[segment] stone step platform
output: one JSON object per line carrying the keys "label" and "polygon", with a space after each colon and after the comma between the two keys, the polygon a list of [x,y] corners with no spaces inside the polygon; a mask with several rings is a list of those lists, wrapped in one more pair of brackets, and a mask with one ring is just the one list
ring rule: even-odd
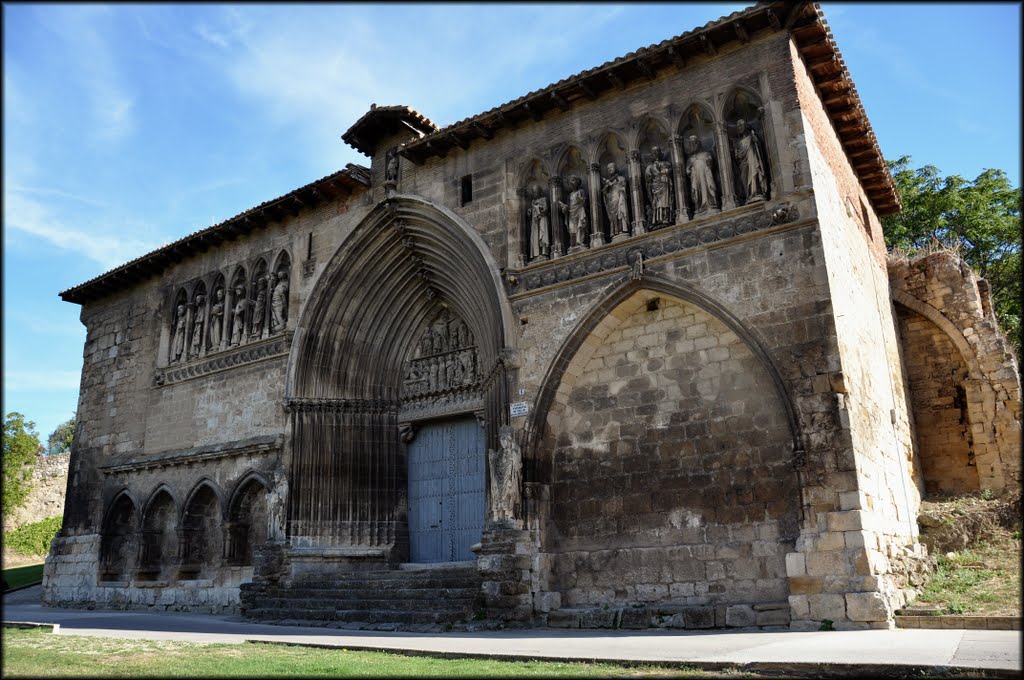
{"label": "stone step platform", "polygon": [[474,566],[459,566],[421,569],[365,570],[329,574],[302,575],[296,583],[270,585],[242,584],[241,589],[241,613],[245,619],[271,623],[381,630],[435,630],[473,623],[483,605],[480,575]]}

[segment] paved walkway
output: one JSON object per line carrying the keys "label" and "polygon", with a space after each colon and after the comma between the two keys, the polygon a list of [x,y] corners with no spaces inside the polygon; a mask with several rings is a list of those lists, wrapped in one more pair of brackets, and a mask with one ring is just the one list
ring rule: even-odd
{"label": "paved walkway", "polygon": [[516,659],[644,661],[675,664],[684,663],[711,669],[735,665],[751,670],[813,672],[862,670],[879,672],[896,667],[990,669],[1005,677],[1018,677],[1022,668],[1021,631],[923,630],[805,632],[717,631],[615,631],[542,629],[441,634],[393,633],[268,625],[243,622],[236,617],[168,612],[153,613],[45,608],[38,604],[39,587],[14,593],[4,598],[3,620],[60,624],[59,634],[129,638],[234,643],[250,640],[377,650],[404,651],[451,656],[476,656]]}

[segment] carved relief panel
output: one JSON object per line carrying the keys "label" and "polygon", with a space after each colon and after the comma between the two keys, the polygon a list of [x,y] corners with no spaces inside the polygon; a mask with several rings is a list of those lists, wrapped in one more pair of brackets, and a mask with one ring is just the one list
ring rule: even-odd
{"label": "carved relief panel", "polygon": [[425,327],[415,347],[403,365],[403,379],[401,391],[402,410],[406,412],[452,412],[470,410],[479,398],[478,388],[480,380],[477,348],[475,340],[467,324],[447,308],[442,308]]}

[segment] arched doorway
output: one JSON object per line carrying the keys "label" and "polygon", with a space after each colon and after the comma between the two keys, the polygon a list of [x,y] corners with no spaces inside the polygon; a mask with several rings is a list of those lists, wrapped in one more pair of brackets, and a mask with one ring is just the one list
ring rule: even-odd
{"label": "arched doorway", "polygon": [[410,560],[410,539],[422,545],[413,559],[436,561],[471,559],[466,541],[479,542],[485,504],[485,454],[497,444],[498,429],[508,421],[505,346],[511,315],[493,257],[476,232],[448,210],[414,197],[399,197],[381,204],[349,236],[317,283],[297,327],[289,375],[288,406],[292,415],[292,461],[289,473],[288,534],[292,544],[374,549],[392,562]]}

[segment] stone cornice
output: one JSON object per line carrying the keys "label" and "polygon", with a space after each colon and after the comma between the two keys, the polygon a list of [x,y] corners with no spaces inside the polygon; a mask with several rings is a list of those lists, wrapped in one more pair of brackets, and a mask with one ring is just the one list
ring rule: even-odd
{"label": "stone cornice", "polygon": [[281,450],[283,439],[283,435],[270,435],[224,444],[217,444],[170,451],[146,456],[122,458],[116,459],[110,463],[99,467],[102,472],[107,474],[181,465],[186,465],[217,460],[225,458],[269,453]]}
{"label": "stone cornice", "polygon": [[303,210],[314,207],[325,201],[348,197],[369,186],[369,169],[349,163],[344,169],[254,207],[222,222],[193,233],[83,283],[58,294],[64,301],[83,304],[123,289],[162,272],[170,266],[198,253],[288,217],[295,217]]}
{"label": "stone cornice", "polygon": [[154,377],[154,384],[157,388],[230,369],[239,366],[276,358],[285,358],[290,350],[293,333],[287,332],[281,334],[226,350],[180,365],[175,364],[157,371]]}

